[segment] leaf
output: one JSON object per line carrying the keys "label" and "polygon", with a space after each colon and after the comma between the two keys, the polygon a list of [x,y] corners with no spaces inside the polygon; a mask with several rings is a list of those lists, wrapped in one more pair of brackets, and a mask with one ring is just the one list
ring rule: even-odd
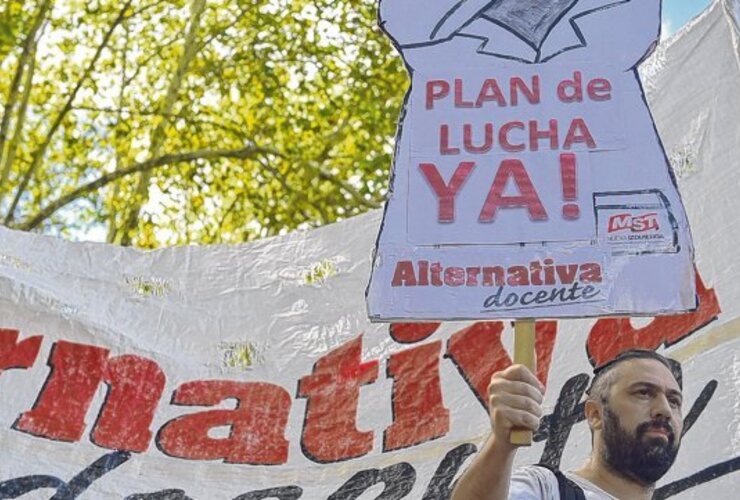
{"label": "leaf", "polygon": [[[162,155],[174,155],[203,150],[238,150],[254,144],[262,152],[250,158],[216,157],[190,162],[161,165],[152,171],[143,191],[137,189],[138,175],[126,175],[83,194],[41,220],[36,230],[80,238],[91,230],[116,229],[129,208],[141,203],[141,216],[130,234],[133,245],[149,248],[178,244],[240,242],[329,223],[379,206],[385,196],[397,118],[408,80],[400,58],[376,27],[376,0],[209,0],[200,15],[193,57],[180,76],[192,1],[134,0],[81,88],[20,199],[13,224],[21,228],[59,200],[115,170]],[[43,33],[45,52],[39,54],[26,120],[9,176],[10,188],[15,190],[57,116],[124,2],[69,0],[66,11],[59,3]],[[8,44],[8,63],[21,46],[23,27],[6,28],[5,17],[0,25],[0,40]],[[0,96],[7,95],[10,83],[5,70],[0,78]],[[168,106],[163,106],[175,77],[181,78]],[[35,6],[24,7],[22,2],[10,2],[21,5],[25,22]],[[7,208],[7,201],[0,203],[0,217]]]}

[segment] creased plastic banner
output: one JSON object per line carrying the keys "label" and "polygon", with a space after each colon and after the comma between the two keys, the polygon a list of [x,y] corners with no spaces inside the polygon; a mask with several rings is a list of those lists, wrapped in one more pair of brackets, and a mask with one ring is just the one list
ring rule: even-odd
{"label": "creased plastic banner", "polygon": [[[368,322],[363,291],[370,268],[373,239],[382,215],[373,213],[311,232],[297,233],[244,246],[174,248],[147,253],[99,244],[78,244],[0,228],[0,498],[257,500],[261,499],[446,499],[453,482],[485,437],[490,425],[483,401],[489,375],[511,364],[512,327],[504,321],[378,325]],[[658,486],[656,498],[734,500],[740,464],[740,267],[737,263],[740,170],[737,166],[740,106],[735,85],[740,78],[726,5],[715,4],[694,26],[658,52],[649,69],[650,96],[669,154],[680,158],[681,188],[697,242],[697,311],[659,318],[539,321],[537,327],[537,376],[546,383],[545,416],[532,448],[520,451],[518,465],[543,461],[570,469],[578,466],[590,455],[590,436],[581,410],[592,367],[633,346],[657,350],[683,362],[685,433],[676,464]],[[689,89],[677,95],[666,88]]]}
{"label": "creased plastic banner", "polygon": [[654,48],[659,37],[661,0],[559,0],[550,2],[513,0],[381,0],[380,9],[381,27],[392,39],[410,71],[411,82],[399,128],[390,196],[379,236],[368,298],[369,315],[376,320],[590,317],[621,313],[635,315],[685,311],[695,307],[691,238],[687,218],[638,78],[637,67]]}
{"label": "creased plastic banner", "polygon": [[[486,386],[491,374],[510,365],[511,328],[503,322],[368,325],[361,293],[377,217],[376,213],[305,235],[296,234],[246,247],[180,248],[145,254],[101,245],[83,245],[1,230],[0,328],[0,498],[62,498],[325,499],[383,498],[447,499],[451,484],[487,432]],[[547,415],[535,437],[536,445],[519,456],[520,463],[540,460],[572,467],[587,456],[590,444],[580,401],[589,382],[591,363],[603,363],[631,346],[663,350],[683,361],[687,435],[677,463],[658,492],[721,497],[737,476],[726,477],[740,466],[737,399],[740,312],[737,285],[710,266],[700,279],[698,311],[634,324],[625,318],[537,323],[537,376],[547,384]]]}

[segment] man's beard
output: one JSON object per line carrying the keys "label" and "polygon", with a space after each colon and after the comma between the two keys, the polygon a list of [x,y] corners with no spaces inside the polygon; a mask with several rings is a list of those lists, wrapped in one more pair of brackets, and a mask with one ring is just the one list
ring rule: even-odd
{"label": "man's beard", "polygon": [[[602,430],[605,447],[602,453],[602,458],[605,464],[615,473],[646,486],[652,485],[664,475],[671,467],[676,457],[680,443],[677,439],[673,430],[667,420],[655,420],[638,425],[634,434],[630,434],[621,424],[619,417],[615,414],[605,404]],[[652,428],[657,428],[666,431],[668,439],[646,436],[647,431]]]}

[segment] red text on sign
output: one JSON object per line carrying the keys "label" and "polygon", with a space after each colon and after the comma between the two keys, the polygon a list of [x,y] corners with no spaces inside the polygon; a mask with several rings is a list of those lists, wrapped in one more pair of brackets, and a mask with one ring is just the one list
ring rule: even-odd
{"label": "red text on sign", "polygon": [[[494,222],[499,209],[525,209],[531,221],[545,221],[549,219],[547,212],[523,162],[517,159],[505,159],[500,164],[482,207],[478,220],[483,223]],[[438,204],[437,221],[441,223],[450,223],[455,221],[455,201],[476,166],[476,162],[461,162],[452,175],[448,184],[444,181],[436,165],[432,163],[421,163],[419,168],[437,198]],[[580,217],[580,209],[577,203],[577,178],[576,155],[563,152],[560,156],[561,177],[564,203],[562,215],[565,220],[574,220]],[[516,187],[518,195],[504,194],[510,184]]]}
{"label": "red text on sign", "polygon": [[[583,76],[580,71],[575,71],[572,79],[566,79],[560,82],[557,90],[559,99],[563,102],[568,103],[579,103],[584,101],[584,95]],[[596,78],[589,81],[586,87],[587,94],[590,100],[598,102],[611,100],[612,86],[608,79],[600,78]]]}
{"label": "red text on sign", "polygon": [[650,213],[636,216],[629,213],[612,215],[609,219],[608,224],[608,232],[611,233],[623,231],[629,231],[635,233],[651,231],[659,231],[658,217],[657,213]]}
{"label": "red text on sign", "polygon": [[433,110],[435,101],[442,100],[448,97],[452,88],[454,99],[454,108],[483,108],[488,102],[500,107],[511,106],[518,106],[522,97],[531,104],[539,104],[541,100],[541,78],[537,75],[533,75],[528,83],[522,77],[513,77],[509,79],[508,88],[508,100],[498,80],[493,78],[484,80],[476,94],[476,98],[473,100],[466,96],[464,79],[456,78],[451,85],[447,80],[431,80],[426,83],[426,109]]}
{"label": "red text on sign", "polygon": [[582,144],[590,150],[597,149],[598,145],[584,118],[576,117],[567,124],[567,129],[557,119],[551,119],[544,123],[534,120],[505,122],[497,129],[491,122],[480,125],[476,131],[471,123],[462,124],[462,144],[448,124],[440,124],[439,140],[440,154],[444,156],[458,155],[462,152],[475,155],[488,153],[495,149],[497,139],[499,147],[503,151],[513,153],[526,151],[555,150],[571,150],[577,145]]}

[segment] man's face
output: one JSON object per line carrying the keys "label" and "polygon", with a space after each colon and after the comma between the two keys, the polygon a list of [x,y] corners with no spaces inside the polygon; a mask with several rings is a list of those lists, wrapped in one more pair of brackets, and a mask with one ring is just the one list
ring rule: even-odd
{"label": "man's face", "polygon": [[626,361],[614,368],[618,371],[603,410],[602,438],[604,442],[602,459],[614,472],[646,486],[653,484],[665,474],[674,462],[680,443],[683,424],[681,411],[682,397],[678,384],[670,371],[659,361],[648,359],[635,359]]}

